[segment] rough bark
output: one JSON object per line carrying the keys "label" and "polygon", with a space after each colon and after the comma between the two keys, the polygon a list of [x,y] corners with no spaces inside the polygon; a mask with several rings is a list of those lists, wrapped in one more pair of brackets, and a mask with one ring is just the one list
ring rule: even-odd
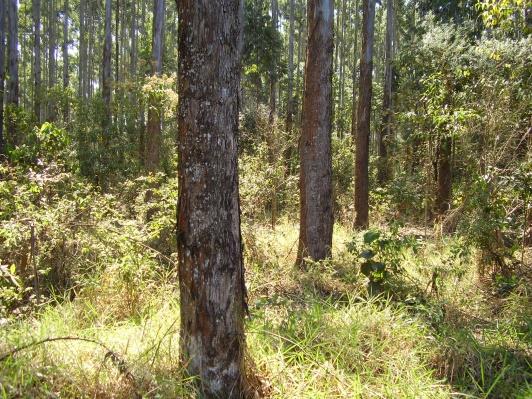
{"label": "rough bark", "polygon": [[6,143],[4,135],[4,105],[5,83],[5,58],[6,44],[6,5],[5,1],[0,1],[0,156],[5,155],[6,151]]}
{"label": "rough bark", "polygon": [[[145,165],[148,171],[155,171],[159,165],[160,159],[161,133],[161,111],[158,102],[154,101],[149,104],[148,113],[148,121],[146,141],[146,150]],[[153,76],[162,76],[163,47],[164,7],[164,0],[153,0],[153,17],[152,52],[151,64]]]}
{"label": "rough bark", "polygon": [[180,0],[178,4],[180,21],[179,28],[179,86],[180,98],[178,118],[179,134],[179,177],[178,230],[179,272],[181,301],[181,358],[189,373],[199,377],[203,398],[243,398],[245,389],[244,356],[245,341],[243,320],[245,308],[245,291],[241,241],[237,163],[238,105],[240,69],[242,4],[239,0],[210,1],[206,0]]}
{"label": "rough bark", "polygon": [[111,59],[112,55],[111,53],[112,45],[111,22],[112,15],[111,0],[105,0],[105,17],[104,40],[102,76],[102,96],[104,104],[104,115],[102,119],[104,139],[108,141],[110,133],[112,119],[111,112],[111,88],[112,72]]}
{"label": "rough bark", "polygon": [[391,137],[392,131],[392,118],[393,114],[392,103],[392,81],[393,77],[392,70],[393,46],[394,36],[393,9],[393,0],[387,0],[386,20],[387,20],[386,28],[385,49],[385,65],[383,95],[383,118],[379,136],[378,149],[379,160],[378,167],[378,179],[381,184],[385,183],[389,180],[390,174],[390,168],[388,164],[388,154],[387,141]]}
{"label": "rough bark", "polygon": [[362,47],[360,69],[359,94],[357,116],[357,130],[355,164],[355,215],[354,228],[364,228],[368,227],[369,221],[369,146],[372,91],[373,54],[374,36],[375,6],[375,0],[363,0],[363,14]]}
{"label": "rough bark", "polygon": [[300,230],[297,263],[301,265],[307,256],[316,261],[330,257],[331,253],[333,222],[331,141],[333,42],[333,23],[334,19],[333,0],[309,0],[307,16],[308,35],[302,122],[302,132],[299,146],[301,162],[300,173]]}
{"label": "rough bark", "polygon": [[33,68],[34,98],[34,102],[33,109],[36,121],[39,125],[41,121],[41,110],[42,88],[42,78],[41,55],[41,0],[33,0],[32,8],[33,26],[33,59],[34,63]]}

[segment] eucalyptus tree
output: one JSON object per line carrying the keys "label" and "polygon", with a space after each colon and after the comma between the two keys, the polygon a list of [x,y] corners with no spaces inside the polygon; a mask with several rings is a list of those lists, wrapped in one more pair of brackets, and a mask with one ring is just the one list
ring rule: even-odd
{"label": "eucalyptus tree", "polygon": [[[146,147],[145,164],[148,171],[155,171],[159,164],[160,157],[161,135],[161,112],[155,100],[149,104],[148,115],[148,126],[146,140]],[[162,73],[164,44],[163,33],[165,9],[165,4],[164,0],[153,0],[153,8],[152,47],[151,64],[152,76],[156,77],[160,77]]]}
{"label": "eucalyptus tree", "polygon": [[179,19],[179,106],[178,117],[179,189],[177,231],[181,306],[180,355],[184,366],[191,375],[199,377],[202,397],[235,399],[244,397],[245,385],[245,343],[243,319],[246,305],[240,222],[238,183],[238,127],[242,17],[240,0],[213,1],[205,0],[179,0],[178,5]]}
{"label": "eucalyptus tree", "polygon": [[333,225],[332,172],[331,140],[332,120],[332,91],[333,45],[333,31],[334,11],[333,0],[308,0],[307,24],[308,28],[307,56],[305,68],[305,77],[300,146],[300,228],[297,261],[298,265],[304,265],[304,260],[308,257],[314,260],[321,260],[331,256]]}
{"label": "eucalyptus tree", "polygon": [[355,228],[366,228],[369,223],[369,147],[372,92],[373,57],[375,18],[375,0],[362,0],[363,11],[362,32],[362,47],[360,65],[359,94],[358,98],[357,119],[356,149],[355,156],[355,197],[354,201],[355,209],[355,219],[354,224]]}

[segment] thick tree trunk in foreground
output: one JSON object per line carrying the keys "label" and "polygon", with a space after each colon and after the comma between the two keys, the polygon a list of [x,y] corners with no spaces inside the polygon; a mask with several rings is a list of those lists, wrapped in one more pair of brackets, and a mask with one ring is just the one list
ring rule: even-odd
{"label": "thick tree trunk in foreground", "polygon": [[181,302],[181,358],[189,373],[199,377],[203,398],[243,398],[245,388],[244,357],[245,341],[243,320],[245,309],[245,291],[241,241],[238,185],[237,150],[242,9],[240,0],[209,1],[205,0],[180,0],[178,4],[180,21],[179,28],[179,176],[178,229],[179,273]]}
{"label": "thick tree trunk in foreground", "polygon": [[372,91],[373,54],[374,36],[375,6],[375,0],[363,0],[363,12],[362,47],[360,67],[359,95],[357,117],[357,126],[355,168],[355,215],[354,228],[364,228],[368,227],[369,221],[369,146]]}
{"label": "thick tree trunk in foreground", "polygon": [[6,48],[5,44],[6,36],[6,6],[5,1],[0,1],[0,156],[6,154],[6,144],[4,134],[4,103],[5,81],[5,52]]}
{"label": "thick tree trunk in foreground", "polygon": [[332,175],[331,142],[333,42],[333,23],[334,17],[333,0],[308,0],[308,38],[307,57],[305,69],[305,81],[300,149],[301,166],[300,171],[300,230],[297,263],[302,264],[306,256],[318,261],[331,256],[333,224]]}
{"label": "thick tree trunk in foreground", "polygon": [[104,115],[102,119],[102,123],[104,139],[107,143],[109,139],[111,127],[111,86],[112,72],[111,59],[112,55],[111,53],[112,46],[111,21],[112,15],[111,0],[105,0],[105,30],[103,55],[102,95],[104,106]]}
{"label": "thick tree trunk in foreground", "polygon": [[[149,103],[148,116],[148,120],[146,142],[146,151],[145,164],[148,171],[155,171],[159,165],[160,159],[161,135],[161,111],[158,102]],[[153,25],[152,48],[152,76],[160,76],[162,72],[163,50],[163,38],[164,16],[165,9],[164,0],[153,0],[153,10],[154,14]]]}
{"label": "thick tree trunk in foreground", "polygon": [[378,146],[379,151],[378,178],[380,183],[382,184],[388,181],[390,177],[390,167],[388,164],[388,147],[387,138],[391,137],[392,131],[392,117],[393,113],[392,106],[392,66],[394,33],[393,14],[393,0],[387,0],[387,20],[385,46],[385,67],[383,95],[383,116]]}

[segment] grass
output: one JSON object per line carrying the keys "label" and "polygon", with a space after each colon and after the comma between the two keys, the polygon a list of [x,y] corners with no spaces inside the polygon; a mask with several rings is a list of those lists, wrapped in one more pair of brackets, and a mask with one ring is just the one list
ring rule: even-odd
{"label": "grass", "polygon": [[[275,230],[261,224],[243,226],[251,316],[246,322],[249,363],[269,398],[527,398],[531,396],[531,308],[526,284],[522,284],[509,295],[502,298],[491,298],[482,287],[474,267],[464,258],[449,260],[454,243],[434,240],[425,243],[420,253],[405,253],[405,274],[392,283],[394,294],[367,298],[364,277],[358,273],[355,258],[345,248],[353,233],[341,225],[335,228],[334,260],[313,265],[306,273],[293,267],[297,249],[297,225],[283,219]],[[111,262],[72,300],[60,298],[42,306],[31,317],[12,320],[0,329],[0,353],[32,341],[59,336],[77,336],[96,340],[111,348],[116,357],[98,345],[81,341],[48,342],[23,351],[3,362],[0,374],[0,398],[129,398],[134,397],[165,398],[195,398],[194,384],[183,372],[178,361],[179,331],[179,306],[174,273],[160,269],[155,273],[144,270],[155,265],[153,257],[147,257],[142,247],[128,244],[127,249]],[[438,274],[436,291],[428,288],[435,269]]]}

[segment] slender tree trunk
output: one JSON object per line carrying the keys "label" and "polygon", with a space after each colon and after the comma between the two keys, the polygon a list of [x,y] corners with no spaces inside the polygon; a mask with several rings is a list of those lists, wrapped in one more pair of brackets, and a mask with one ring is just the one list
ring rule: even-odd
{"label": "slender tree trunk", "polygon": [[34,111],[35,119],[39,125],[41,122],[41,110],[42,88],[41,54],[41,0],[33,0],[32,8],[33,24],[33,49],[34,65],[33,69],[34,93]]}
{"label": "slender tree trunk", "polygon": [[394,5],[393,0],[387,0],[387,21],[385,45],[385,66],[383,94],[383,119],[379,136],[378,151],[379,159],[378,168],[378,179],[381,184],[385,183],[389,180],[390,174],[390,169],[388,163],[388,156],[387,139],[391,138],[392,130],[392,118],[393,114],[392,105],[392,82],[393,76],[392,72],[393,44],[394,38],[393,9]]}
{"label": "slender tree trunk", "polygon": [[332,180],[331,137],[332,123],[332,92],[333,42],[333,29],[334,13],[333,0],[308,0],[308,37],[303,106],[302,134],[300,144],[300,230],[297,263],[302,265],[306,256],[316,261],[331,257],[333,223]]}
{"label": "slender tree trunk", "polygon": [[344,136],[343,110],[344,108],[344,101],[345,69],[345,48],[346,38],[347,4],[347,0],[342,0],[341,17],[341,27],[339,27],[340,36],[340,40],[338,41],[339,51],[339,98],[338,111],[336,114],[337,127],[338,131],[338,135],[342,140]]}
{"label": "slender tree trunk", "polygon": [[[268,139],[268,156],[270,165],[275,165],[277,156],[278,156],[276,149],[277,144],[276,131],[277,98],[277,88],[278,84],[277,69],[277,60],[275,56],[272,61],[272,64],[270,72],[270,102],[269,125],[271,130]],[[271,200],[271,226],[274,230],[277,221],[278,205],[276,183],[274,179],[273,190]],[[271,0],[272,23],[275,34],[277,34],[278,28],[278,4],[277,0]]]}
{"label": "slender tree trunk", "polygon": [[[0,1],[0,157],[6,153],[6,143],[4,135],[4,105],[5,83],[5,74],[6,32],[6,2],[1,0]],[[2,161],[1,157],[0,161]]]}
{"label": "slender tree trunk", "polygon": [[[295,0],[289,0],[289,35],[288,58],[288,71],[287,94],[286,122],[285,127],[287,135],[291,138],[293,134],[294,99],[293,87],[294,85],[294,45],[295,25],[294,21],[295,5]],[[288,144],[285,150],[284,156],[285,160],[285,176],[290,173],[293,148],[290,140],[288,140]]]}
{"label": "slender tree trunk", "polygon": [[[69,39],[68,33],[69,29],[69,0],[64,0],[63,31],[63,49],[62,47],[63,55],[63,88],[66,90],[69,86],[69,57],[68,53]],[[69,116],[69,104],[67,100],[63,112],[64,119],[67,123]]]}
{"label": "slender tree trunk", "polygon": [[372,90],[373,55],[374,35],[375,7],[375,0],[363,0],[363,26],[362,47],[360,67],[359,97],[358,101],[355,169],[355,215],[354,228],[367,228],[369,224],[369,148]]}
{"label": "slender tree trunk", "polygon": [[118,82],[120,81],[119,71],[120,65],[120,38],[119,40],[120,34],[120,0],[114,0],[116,5],[115,12],[115,55],[115,81]]}
{"label": "slender tree trunk", "polygon": [[357,85],[357,81],[358,73],[357,75],[358,51],[358,32],[360,24],[359,13],[359,0],[355,0],[355,9],[354,32],[353,55],[352,83],[352,104],[351,127],[351,131],[353,143],[356,143],[357,129]]}
{"label": "slender tree trunk", "polygon": [[112,13],[111,0],[105,0],[105,28],[102,70],[103,71],[102,78],[102,96],[104,104],[104,115],[102,120],[103,126],[104,141],[108,142],[110,134],[112,120],[111,109],[111,92],[112,68],[111,64],[112,54],[112,44],[111,23]]}
{"label": "slender tree trunk", "polygon": [[[13,106],[18,107],[19,103],[19,80],[18,65],[19,61],[18,48],[18,7],[17,0],[7,0],[8,8],[8,30],[9,34],[8,47],[8,70],[9,78],[8,85],[7,104]],[[14,146],[19,144],[19,137],[12,115],[8,115],[8,120],[6,125],[8,136]]]}
{"label": "slender tree trunk", "polygon": [[[146,151],[145,164],[148,171],[153,172],[159,167],[160,157],[161,135],[161,112],[159,103],[156,101],[149,104],[148,115],[148,127],[146,139]],[[152,76],[161,76],[162,72],[163,50],[163,41],[164,13],[165,9],[164,0],[153,0],[153,13],[152,58]]]}
{"label": "slender tree trunk", "polygon": [[137,10],[136,6],[137,2],[133,1],[131,4],[131,28],[130,35],[131,39],[130,60],[130,78],[133,79],[137,76],[137,64],[138,60],[137,51]]}
{"label": "slender tree trunk", "polygon": [[179,5],[179,90],[180,94],[178,118],[179,134],[179,174],[178,231],[179,271],[181,303],[181,359],[190,374],[199,377],[203,398],[240,399],[244,397],[245,383],[244,355],[245,343],[243,319],[246,306],[240,225],[237,154],[241,38],[243,13],[241,0],[229,0],[221,2],[204,0],[180,0]]}
{"label": "slender tree trunk", "polygon": [[86,99],[85,85],[86,75],[86,50],[87,46],[86,33],[86,0],[80,0],[79,17],[80,30],[79,37],[79,56],[78,75],[79,83],[78,90],[78,94],[82,101]]}
{"label": "slender tree trunk", "polygon": [[452,186],[452,165],[451,161],[452,155],[452,138],[447,136],[446,136],[439,139],[437,154],[437,182],[436,205],[436,211],[437,215],[441,216],[450,209],[451,204]]}
{"label": "slender tree trunk", "polygon": [[[49,45],[48,52],[49,50],[48,61],[49,65],[48,70],[49,75],[48,80],[48,88],[49,90],[53,89],[56,84],[56,74],[57,76],[56,63],[56,19],[55,0],[49,0],[48,19],[48,33]],[[47,117],[48,121],[55,121],[56,115],[56,105],[54,100],[54,96],[48,96],[48,110]]]}
{"label": "slender tree trunk", "polygon": [[286,127],[287,134],[291,134],[293,125],[294,104],[293,93],[293,83],[294,61],[294,45],[295,25],[294,21],[295,5],[295,0],[289,0],[289,35],[288,58],[288,72],[287,93],[288,91],[287,100]]}

